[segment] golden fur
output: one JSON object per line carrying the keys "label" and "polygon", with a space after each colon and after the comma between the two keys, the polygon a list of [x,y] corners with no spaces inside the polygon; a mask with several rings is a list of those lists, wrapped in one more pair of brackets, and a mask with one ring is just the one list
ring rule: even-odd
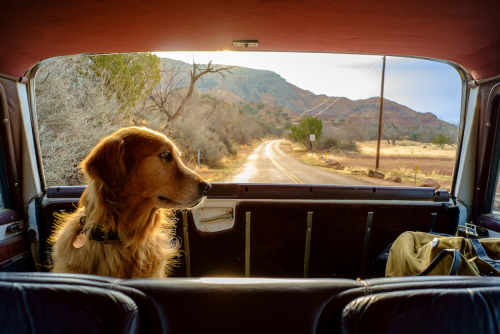
{"label": "golden fur", "polygon": [[[171,216],[171,209],[183,209],[195,206],[201,202],[211,185],[183,164],[173,143],[161,134],[145,128],[130,127],[119,130],[108,137],[103,138],[84,160],[81,165],[82,170],[88,181],[88,185],[79,202],[78,208],[74,213],[61,215],[57,220],[55,230],[50,239],[52,244],[53,272],[93,274],[123,278],[138,278],[143,277],[158,278],[165,277],[172,269],[178,256],[178,247],[173,240],[174,221]],[[115,231],[120,240],[99,241],[87,239],[86,244],[80,248],[75,248],[72,244],[73,239],[81,230],[80,218],[85,214],[85,229],[88,235],[92,229],[99,227],[104,231]]]}

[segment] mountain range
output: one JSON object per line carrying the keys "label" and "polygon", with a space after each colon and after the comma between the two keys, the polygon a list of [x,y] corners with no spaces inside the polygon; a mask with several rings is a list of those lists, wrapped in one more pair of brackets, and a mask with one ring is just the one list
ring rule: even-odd
{"label": "mountain range", "polygon": [[[230,72],[223,76],[216,73],[206,74],[196,83],[196,89],[202,93],[207,93],[225,101],[233,103],[247,102],[254,103],[263,103],[270,106],[277,106],[289,110],[298,116],[303,115],[315,116],[320,119],[340,123],[353,123],[364,126],[372,126],[378,123],[380,97],[374,97],[366,99],[353,100],[343,97],[337,97],[322,95],[317,95],[309,91],[298,87],[288,82],[275,72],[241,67],[233,67]],[[388,99],[384,99],[383,114],[384,122],[403,128],[438,128],[454,126],[447,122],[440,120],[432,113],[422,113]],[[181,66],[192,66],[183,62]],[[167,63],[178,61],[168,59]]]}

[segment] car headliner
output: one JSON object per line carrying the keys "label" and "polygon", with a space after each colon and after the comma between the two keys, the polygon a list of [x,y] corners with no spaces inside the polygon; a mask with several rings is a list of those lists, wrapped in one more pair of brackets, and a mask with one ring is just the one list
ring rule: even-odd
{"label": "car headliner", "polygon": [[107,53],[141,51],[188,51],[243,50],[232,46],[232,40],[253,39],[260,41],[257,51],[303,51],[403,55],[441,59],[461,65],[476,79],[488,78],[500,74],[500,0],[467,1],[457,0],[421,0],[349,1],[345,0],[287,1],[280,0],[206,1],[111,0],[103,1],[49,1],[27,0],[4,2],[0,8],[0,26],[2,49],[0,56],[0,73],[22,77],[28,69],[40,60],[57,56],[87,53]]}

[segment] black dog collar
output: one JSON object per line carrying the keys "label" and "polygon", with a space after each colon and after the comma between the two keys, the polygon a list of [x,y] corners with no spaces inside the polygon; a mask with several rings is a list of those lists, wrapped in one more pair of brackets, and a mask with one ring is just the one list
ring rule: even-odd
{"label": "black dog collar", "polygon": [[[109,231],[104,231],[101,226],[96,226],[96,227],[92,229],[88,235],[88,239],[91,240],[98,241],[106,243],[109,241],[119,240],[119,237],[117,232],[113,230]],[[84,216],[82,216],[80,220],[80,224],[82,225],[82,229],[84,229],[85,222],[86,218],[85,214]]]}

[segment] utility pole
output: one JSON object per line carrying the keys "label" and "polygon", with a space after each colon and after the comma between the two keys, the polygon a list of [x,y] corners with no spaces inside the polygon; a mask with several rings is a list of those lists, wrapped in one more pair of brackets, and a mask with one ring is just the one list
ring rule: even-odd
{"label": "utility pole", "polygon": [[376,161],[376,165],[375,167],[376,171],[379,167],[380,149],[381,136],[382,130],[382,124],[383,104],[384,86],[385,70],[386,60],[386,56],[383,56],[382,78],[381,83],[380,105],[379,110],[379,116],[378,135],[377,144]]}

